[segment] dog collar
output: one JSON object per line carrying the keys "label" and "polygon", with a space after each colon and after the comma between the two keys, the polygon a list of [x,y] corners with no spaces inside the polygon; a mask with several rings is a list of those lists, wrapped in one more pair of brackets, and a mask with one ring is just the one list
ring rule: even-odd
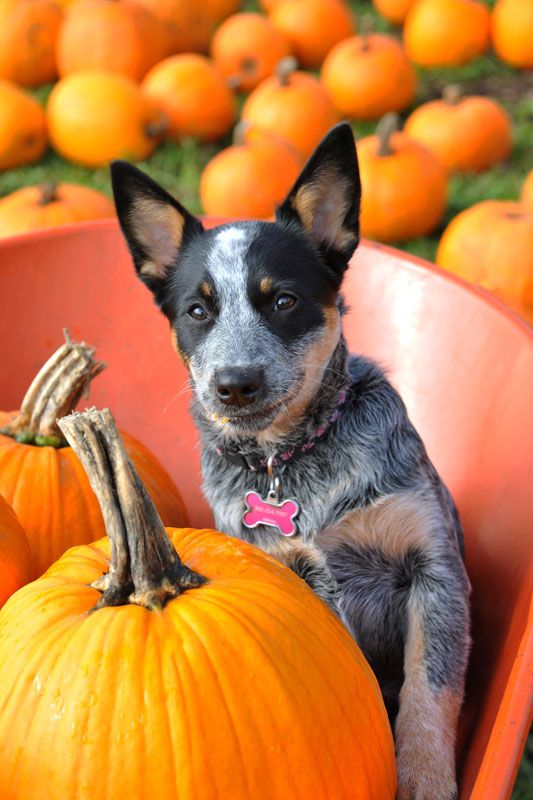
{"label": "dog collar", "polygon": [[256,472],[267,468],[269,464],[276,468],[282,467],[289,462],[313,449],[317,443],[340,417],[340,410],[347,397],[347,390],[342,390],[339,394],[336,406],[328,420],[316,429],[311,436],[304,444],[277,454],[270,458],[258,453],[245,452],[239,448],[223,448],[217,447],[215,451],[217,455],[242,468],[252,472]]}

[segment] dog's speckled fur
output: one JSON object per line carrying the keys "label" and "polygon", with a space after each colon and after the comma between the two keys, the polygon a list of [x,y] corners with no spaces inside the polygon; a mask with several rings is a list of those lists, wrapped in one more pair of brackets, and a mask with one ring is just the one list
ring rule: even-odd
{"label": "dog's speckled fur", "polygon": [[[461,526],[452,499],[432,465],[400,397],[377,366],[362,356],[348,355],[342,333],[343,306],[339,291],[348,262],[358,241],[359,180],[352,134],[347,124],[334,129],[317,150],[277,214],[277,223],[241,222],[208,231],[178,203],[139,171],[121,162],[113,166],[113,182],[119,218],[138,271],[169,320],[176,345],[191,373],[194,389],[193,413],[201,434],[204,489],[220,530],[242,537],[274,555],[298,573],[338,613],[357,640],[378,677],[395,731],[399,779],[398,800],[451,800],[456,797],[454,745],[469,650],[469,582],[464,569]],[[244,494],[252,489],[266,496],[269,481],[264,469],[254,474],[222,458],[215,450],[231,443],[245,453],[268,455],[298,448],[329,420],[343,388],[348,393],[339,418],[306,454],[286,464],[282,475],[283,495],[299,500],[298,534],[289,540],[264,525],[250,530],[242,525]],[[216,386],[222,370],[261,369],[261,393],[250,407],[232,409],[217,399]],[[298,300],[291,310],[279,310],[276,298],[288,294]],[[190,312],[200,306],[202,319],[193,319]]]}

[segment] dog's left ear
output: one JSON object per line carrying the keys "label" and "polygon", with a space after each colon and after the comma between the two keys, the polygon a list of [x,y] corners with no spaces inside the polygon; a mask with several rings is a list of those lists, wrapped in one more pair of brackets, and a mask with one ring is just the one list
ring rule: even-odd
{"label": "dog's left ear", "polygon": [[304,229],[328,261],[342,274],[359,241],[359,218],[361,189],[356,149],[352,130],[349,124],[341,123],[333,128],[318,146],[286,198],[276,211],[276,219],[279,223],[291,225],[296,223]]}

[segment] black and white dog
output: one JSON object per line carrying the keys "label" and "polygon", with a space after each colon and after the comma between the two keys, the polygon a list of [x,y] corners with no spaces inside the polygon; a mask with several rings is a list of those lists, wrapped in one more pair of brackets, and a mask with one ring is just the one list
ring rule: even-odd
{"label": "black and white dog", "polygon": [[193,413],[201,434],[204,489],[220,530],[255,543],[293,569],[335,609],[361,646],[377,677],[394,726],[401,800],[449,800],[456,797],[454,745],[469,650],[469,582],[464,568],[462,531],[453,501],[431,463],[398,394],[375,364],[360,356],[348,355],[342,332],[343,301],[339,293],[345,271],[359,240],[360,181],[352,130],[341,123],[322,141],[276,214],[276,222],[235,222],[208,230],[179,203],[135,167],[120,161],[112,165],[113,186],[119,219],[139,275],[170,322],[172,338],[192,377]]}

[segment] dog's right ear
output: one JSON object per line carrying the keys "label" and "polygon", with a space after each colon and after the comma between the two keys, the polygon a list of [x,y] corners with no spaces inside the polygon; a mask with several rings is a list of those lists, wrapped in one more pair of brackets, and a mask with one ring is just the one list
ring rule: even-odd
{"label": "dog's right ear", "polygon": [[114,197],[119,222],[132,256],[138,275],[154,294],[157,302],[161,304],[166,283],[176,263],[179,252],[187,239],[203,230],[201,222],[188,211],[159,185],[136,167],[124,161],[114,161],[111,165],[111,178]]}

